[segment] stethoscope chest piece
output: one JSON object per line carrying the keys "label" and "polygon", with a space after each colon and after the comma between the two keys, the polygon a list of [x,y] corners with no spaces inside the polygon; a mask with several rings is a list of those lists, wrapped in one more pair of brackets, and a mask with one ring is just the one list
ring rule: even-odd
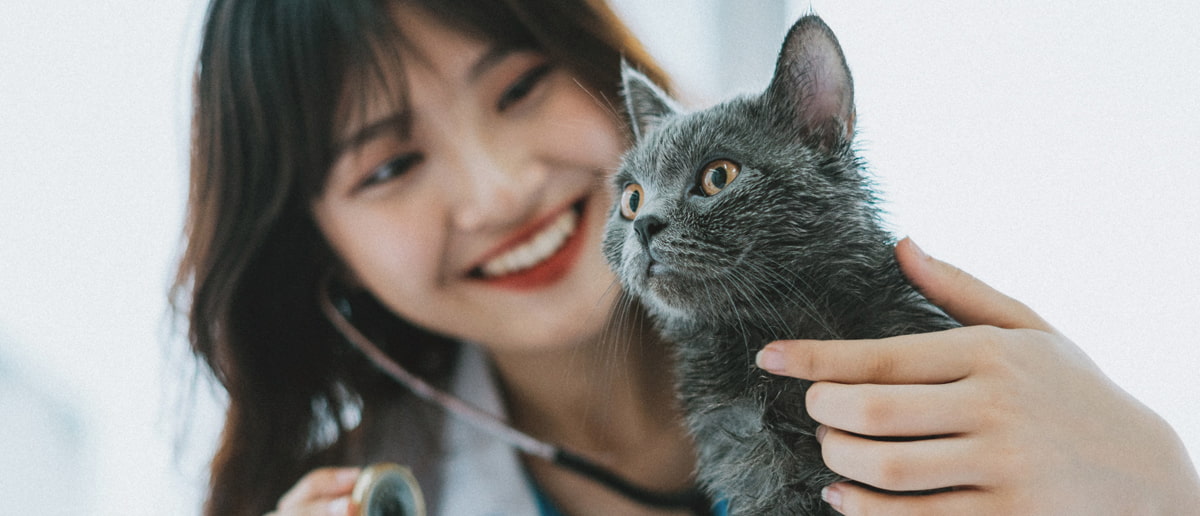
{"label": "stethoscope chest piece", "polygon": [[426,516],[423,496],[415,478],[409,469],[392,463],[377,463],[365,468],[359,476],[353,489],[351,498],[353,507],[352,514],[359,516]]}

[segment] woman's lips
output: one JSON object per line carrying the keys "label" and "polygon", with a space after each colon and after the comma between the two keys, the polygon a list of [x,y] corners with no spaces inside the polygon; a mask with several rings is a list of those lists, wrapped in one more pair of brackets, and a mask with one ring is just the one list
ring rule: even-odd
{"label": "woman's lips", "polygon": [[501,247],[501,253],[488,259],[481,265],[472,269],[470,276],[492,286],[521,290],[535,289],[555,283],[571,269],[582,248],[582,225],[584,201],[580,200],[533,226],[526,234],[516,237],[514,242]]}

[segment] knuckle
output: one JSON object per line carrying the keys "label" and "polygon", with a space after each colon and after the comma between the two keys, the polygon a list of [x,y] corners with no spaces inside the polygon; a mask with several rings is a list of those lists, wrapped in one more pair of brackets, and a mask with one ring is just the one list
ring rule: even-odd
{"label": "knuckle", "polygon": [[858,418],[862,432],[872,435],[878,435],[886,432],[895,415],[894,407],[890,402],[876,396],[868,395],[863,399]]}
{"label": "knuckle", "polygon": [[867,365],[867,370],[870,378],[877,379],[889,378],[896,369],[896,364],[893,358],[887,355],[877,354],[870,359]]}
{"label": "knuckle", "polygon": [[908,467],[906,463],[894,457],[885,457],[880,459],[875,469],[875,477],[874,481],[870,482],[873,486],[883,489],[897,491],[904,490]]}
{"label": "knuckle", "polygon": [[986,368],[1003,362],[1006,352],[1003,335],[1004,330],[996,326],[985,325],[972,327],[971,332],[970,350],[975,364]]}
{"label": "knuckle", "polygon": [[806,352],[794,353],[789,353],[790,361],[794,368],[794,372],[806,378],[815,380],[823,378],[823,370],[825,367],[825,361],[822,356],[818,353],[807,351]]}
{"label": "knuckle", "polygon": [[996,478],[990,480],[997,481],[1004,479],[1018,478],[1024,472],[1035,471],[1039,469],[1032,456],[1027,453],[1026,448],[1015,442],[1004,442],[997,450],[989,455],[995,458],[995,463],[992,469]]}

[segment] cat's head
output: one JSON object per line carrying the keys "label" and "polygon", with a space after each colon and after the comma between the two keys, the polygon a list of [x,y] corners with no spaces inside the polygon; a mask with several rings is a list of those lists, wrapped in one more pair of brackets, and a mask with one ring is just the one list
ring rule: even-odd
{"label": "cat's head", "polygon": [[[691,317],[740,317],[739,310],[757,310],[782,296],[792,295],[798,278],[817,273],[822,262],[836,259],[844,239],[878,227],[872,196],[851,149],[855,116],[852,80],[836,37],[818,17],[810,16],[800,19],[787,34],[770,86],[760,95],[737,98],[702,111],[685,112],[645,76],[627,67],[623,69],[625,102],[635,140],[614,179],[617,203],[611,213],[604,242],[604,254],[627,290],[660,315]],[[814,262],[797,264],[797,258]]]}

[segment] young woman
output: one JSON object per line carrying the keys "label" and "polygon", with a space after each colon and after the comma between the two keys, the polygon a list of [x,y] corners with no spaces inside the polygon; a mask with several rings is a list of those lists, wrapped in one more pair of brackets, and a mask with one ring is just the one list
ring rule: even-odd
{"label": "young woman", "polygon": [[[344,514],[358,465],[385,460],[412,465],[436,514],[687,514],[689,506],[646,506],[577,473],[525,455],[418,399],[376,370],[338,334],[320,305],[329,298],[367,335],[407,368],[543,441],[561,444],[642,488],[665,493],[688,491],[695,459],[671,394],[669,353],[637,320],[619,327],[608,323],[618,288],[597,249],[610,198],[605,179],[628,141],[615,90],[622,56],[664,83],[662,75],[608,9],[594,0],[418,1],[214,0],[209,9],[197,71],[188,242],[176,285],[176,304],[189,315],[191,346],[229,393],[229,408],[213,471],[206,514]],[[911,281],[968,328],[877,342],[779,342],[760,354],[760,365],[772,373],[816,380],[808,409],[822,425],[823,454],[832,469],[864,484],[895,491],[961,488],[925,496],[888,496],[849,482],[828,487],[824,496],[845,514],[1181,514],[1200,506],[1200,484],[1179,439],[1163,421],[1109,382],[1074,345],[1028,309],[904,241],[896,252]],[[912,442],[883,442],[858,436],[937,436]]]}

